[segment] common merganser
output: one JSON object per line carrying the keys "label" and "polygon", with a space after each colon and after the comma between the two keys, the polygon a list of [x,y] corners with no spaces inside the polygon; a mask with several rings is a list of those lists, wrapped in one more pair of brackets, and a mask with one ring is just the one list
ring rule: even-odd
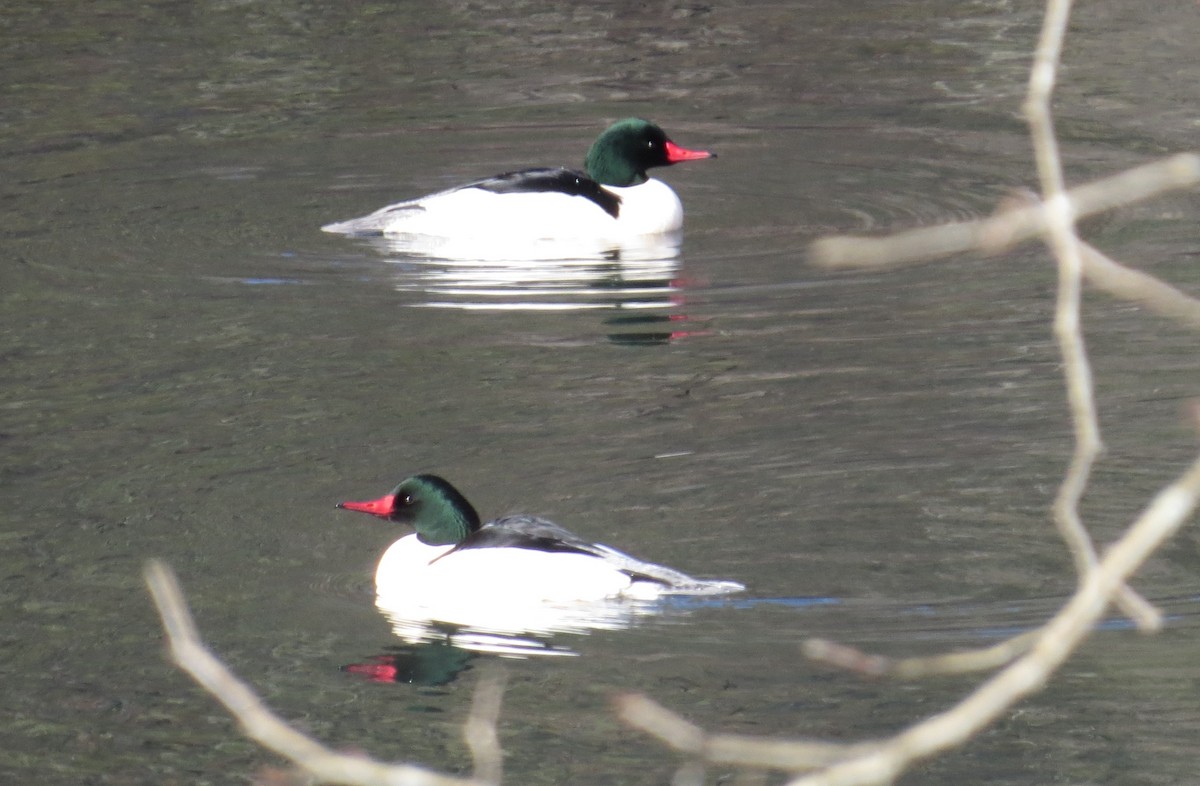
{"label": "common merganser", "polygon": [[675,232],[682,226],[683,211],[678,197],[665,183],[647,176],[646,169],[716,156],[711,152],[682,148],[670,140],[659,126],[643,119],[631,118],[614,123],[597,138],[586,155],[585,172],[564,168],[538,168],[509,172],[420,198],[390,205],[366,216],[322,226],[324,232],[351,235],[409,235],[452,238],[473,237],[504,239],[618,239]]}
{"label": "common merganser", "polygon": [[379,597],[467,597],[478,603],[500,605],[517,601],[563,603],[621,597],[647,599],[669,594],[720,594],[741,591],[745,586],[733,581],[697,579],[670,568],[639,560],[610,547],[586,541],[547,519],[526,515],[509,515],[483,523],[475,509],[457,489],[438,475],[418,474],[403,481],[389,493],[375,500],[339,503],[337,507],[366,513],[414,527],[416,532],[394,541],[380,560],[374,577]]}

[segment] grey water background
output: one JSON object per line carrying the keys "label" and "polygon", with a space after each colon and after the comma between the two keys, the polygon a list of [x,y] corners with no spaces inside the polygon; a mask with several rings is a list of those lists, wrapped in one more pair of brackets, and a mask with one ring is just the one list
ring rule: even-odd
{"label": "grey water background", "polygon": [[[687,571],[745,582],[749,602],[688,609],[634,629],[573,638],[579,657],[511,661],[502,729],[507,783],[667,783],[678,760],[613,719],[609,701],[618,690],[642,690],[705,727],[739,733],[852,740],[882,736],[957,699],[975,682],[966,676],[903,684],[862,680],[804,662],[797,643],[815,634],[895,655],[981,644],[1036,624],[1071,591],[1071,567],[1046,513],[1071,445],[1050,325],[1054,274],[1040,248],[875,274],[827,273],[805,264],[805,244],[826,232],[874,232],[987,214],[1007,194],[1035,183],[1019,106],[1041,10],[1036,2],[442,3],[6,3],[0,11],[0,397],[0,674],[0,780],[44,784],[238,784],[275,758],[240,737],[231,719],[162,658],[161,634],[139,578],[144,560],[162,556],[178,570],[207,641],[285,717],[331,743],[460,773],[471,765],[458,735],[478,669],[436,687],[371,683],[340,669],[388,650],[392,636],[369,596],[372,563],[397,533],[332,504],[382,493],[407,472],[435,471],[456,481],[487,516],[516,511],[548,515],[579,533]],[[521,165],[575,164],[606,122],[632,114],[655,118],[679,144],[716,150],[721,158],[664,171],[688,212],[668,310],[570,309],[552,311],[432,309],[401,261],[316,228],[396,200]],[[974,741],[904,778],[908,783],[1178,782],[1193,779],[1200,722],[1197,535],[1187,529],[1146,567],[1136,586],[1172,615],[1164,635],[1143,638],[1115,623],[1097,634],[1052,683]],[[1056,105],[1069,177],[1075,183],[1196,144],[1196,6],[1100,1],[1076,10]],[[1084,509],[1099,539],[1111,539],[1196,450],[1182,411],[1199,386],[1194,334],[1102,296],[1089,296],[1085,314],[1108,450]],[[1196,195],[1185,193],[1093,220],[1084,227],[1092,243],[1196,293]]]}

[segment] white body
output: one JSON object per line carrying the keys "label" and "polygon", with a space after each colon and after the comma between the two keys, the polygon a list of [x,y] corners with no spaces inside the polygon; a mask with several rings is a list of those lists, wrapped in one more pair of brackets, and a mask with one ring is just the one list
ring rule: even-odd
{"label": "white body", "polygon": [[357,235],[373,234],[509,240],[580,239],[614,240],[679,231],[682,225],[683,213],[681,202],[671,188],[661,181],[652,178],[639,185],[627,188],[603,186],[622,201],[616,219],[588,198],[557,192],[517,192],[497,193],[480,188],[464,187],[385,207],[367,216],[324,226],[323,231],[340,234]]}
{"label": "white body", "polygon": [[[745,589],[737,582],[696,580],[667,568],[642,562],[607,547],[596,546],[605,556],[505,547],[465,549],[451,553],[453,546],[426,546],[413,533],[395,542],[385,552],[376,569],[376,605],[389,619],[397,636],[409,642],[434,641],[450,635],[456,646],[511,655],[570,654],[565,650],[525,636],[618,629],[631,626],[640,617],[661,611],[653,601],[666,593],[722,594]],[[670,586],[656,581],[635,580],[609,562],[610,558],[621,564],[643,566],[653,575],[663,576],[676,583]]]}
{"label": "white body", "polygon": [[532,274],[537,277],[551,271],[551,279],[560,277],[553,271],[560,271],[568,278],[577,273],[599,268],[607,270],[613,266],[638,268],[642,262],[650,269],[646,274],[633,270],[642,279],[655,278],[664,266],[670,269],[666,277],[672,277],[682,240],[680,231],[633,236],[623,238],[587,237],[531,238],[511,235],[446,237],[429,235],[393,234],[366,238],[367,243],[384,254],[402,255],[406,264],[418,258],[430,259],[437,263],[455,263],[453,269],[469,273],[473,268],[487,272],[493,264],[501,279],[496,285],[511,287],[514,283],[507,280],[510,274],[520,276],[520,266],[529,266]]}
{"label": "white body", "polygon": [[630,627],[638,617],[655,611],[649,601],[623,595],[635,585],[627,576],[605,565],[601,559],[579,554],[559,554],[512,548],[467,549],[437,562],[452,546],[427,546],[411,534],[394,543],[382,556],[376,572],[376,605],[392,623],[393,632],[403,640],[414,643],[442,640],[447,634],[457,647],[512,656],[575,654],[540,637],[563,633],[583,634],[593,630],[612,630]]}
{"label": "white body", "polygon": [[[410,602],[430,604],[480,604],[589,601],[617,597],[651,599],[666,594],[720,594],[744,590],[738,582],[694,579],[670,568],[643,562],[609,547],[593,544],[605,557],[562,551],[553,552],[513,547],[492,547],[455,550],[450,545],[432,546],[422,543],[415,533],[397,540],[386,550],[375,571],[376,591],[381,596],[411,598]],[[619,565],[634,572],[660,577],[669,582],[632,579]]]}
{"label": "white body", "polygon": [[461,550],[440,560],[453,546],[426,546],[414,534],[403,537],[390,546],[379,561],[375,577],[377,594],[390,597],[404,596],[416,603],[452,605],[456,597],[471,605],[507,602],[563,602],[609,598],[632,592],[635,584],[628,576],[598,558],[589,555],[514,548],[482,548]]}

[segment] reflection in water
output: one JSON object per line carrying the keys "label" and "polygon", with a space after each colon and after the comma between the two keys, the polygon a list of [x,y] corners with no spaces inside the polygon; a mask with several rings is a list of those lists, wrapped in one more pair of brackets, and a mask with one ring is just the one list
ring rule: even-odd
{"label": "reflection in water", "polygon": [[[449,653],[483,653],[511,658],[528,658],[535,655],[574,655],[578,654],[555,639],[561,634],[584,635],[593,630],[622,630],[650,617],[682,616],[691,612],[719,608],[742,610],[762,605],[807,608],[840,604],[836,598],[740,598],[724,595],[661,595],[654,599],[611,598],[589,601],[553,602],[513,602],[509,594],[492,599],[485,595],[475,596],[468,605],[406,595],[377,595],[376,605],[392,625],[392,632],[404,642],[404,646],[369,663],[350,666],[346,669],[385,682],[423,682],[419,674],[431,671],[427,664],[445,664]],[[431,672],[442,673],[440,666]]]}
{"label": "reflection in water", "polygon": [[390,647],[386,653],[372,657],[369,662],[352,664],[343,667],[344,671],[362,676],[374,682],[395,682],[426,686],[438,686],[450,683],[463,671],[467,669],[475,656],[473,652],[454,646],[449,640],[413,646]]}
{"label": "reflection in water", "polygon": [[662,343],[696,333],[678,310],[684,299],[678,278],[680,234],[671,234],[640,237],[620,242],[589,239],[550,239],[509,242],[479,238],[443,238],[409,235],[366,238],[366,242],[394,265],[393,284],[398,291],[416,295],[415,307],[486,311],[529,311],[609,310],[619,312],[604,322],[620,331],[610,336],[617,343]]}
{"label": "reflection in water", "polygon": [[[577,653],[552,639],[555,633],[585,634],[591,630],[610,630],[630,627],[651,616],[679,616],[706,610],[744,611],[768,606],[801,611],[854,604],[852,599],[824,596],[769,597],[665,595],[652,602],[632,603],[615,601],[559,607],[544,607],[519,613],[510,608],[497,617],[494,606],[482,605],[454,624],[429,617],[443,612],[426,609],[415,616],[412,604],[390,609],[382,598],[376,601],[403,642],[366,663],[347,665],[344,670],[378,682],[399,682],[420,685],[441,685],[451,682],[482,653],[509,657],[527,657],[535,655],[570,656]],[[873,604],[877,621],[873,635],[895,641],[1003,639],[1034,630],[1066,600],[1062,596],[976,603],[953,601],[939,603],[899,602]],[[1188,596],[1154,599],[1167,612],[1166,624],[1174,628],[1195,625],[1200,597]],[[1116,616],[1098,622],[1095,631],[1129,631],[1135,628],[1127,618]],[[538,630],[537,625],[556,626]],[[504,631],[503,625],[516,626]]]}
{"label": "reflection in water", "polygon": [[571,649],[553,642],[554,636],[562,634],[582,635],[597,630],[617,630],[631,627],[640,618],[663,612],[666,608],[656,602],[640,599],[610,598],[591,601],[552,602],[540,601],[514,602],[510,595],[491,596],[479,595],[464,601],[398,594],[379,594],[375,604],[388,619],[396,636],[408,644],[446,643],[462,649],[511,657],[527,657],[535,655],[575,655]]}
{"label": "reflection in water", "polygon": [[343,670],[377,682],[396,682],[433,686],[451,683],[480,653],[512,658],[539,656],[573,656],[578,653],[553,640],[557,634],[586,634],[594,630],[616,630],[631,627],[638,618],[665,610],[655,603],[643,600],[611,599],[565,603],[535,602],[513,604],[508,596],[491,603],[485,594],[470,600],[468,604],[440,601],[436,598],[378,595],[376,605],[391,623],[394,634],[404,643],[363,663],[344,665]]}

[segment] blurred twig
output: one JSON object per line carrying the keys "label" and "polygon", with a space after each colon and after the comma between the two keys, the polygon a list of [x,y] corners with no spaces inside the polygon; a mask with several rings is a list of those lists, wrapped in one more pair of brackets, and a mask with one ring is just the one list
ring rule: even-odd
{"label": "blurred twig", "polygon": [[1194,513],[1200,493],[1200,458],[1175,482],[1162,490],[1122,537],[1087,575],[1072,598],[1044,627],[1031,651],[992,677],[953,708],[915,724],[883,744],[868,755],[834,765],[815,775],[792,780],[791,786],[841,786],[890,782],[911,764],[963,743],[1021,698],[1039,689],[1095,626],[1122,585],[1164,541]]}
{"label": "blurred twig", "polygon": [[1054,254],[1058,272],[1054,332],[1062,358],[1075,439],[1073,456],[1054,503],[1054,520],[1075,560],[1079,582],[1074,595],[1044,626],[983,650],[927,658],[893,659],[867,654],[833,642],[813,640],[805,644],[808,655],[863,674],[906,677],[1004,667],[952,708],[916,723],[888,740],[847,746],[802,740],[789,743],[767,743],[705,732],[642,696],[625,697],[620,705],[622,718],[692,757],[776,768],[800,774],[788,786],[833,786],[890,783],[913,764],[965,742],[1021,698],[1040,688],[1094,627],[1108,607],[1114,602],[1146,632],[1159,629],[1162,614],[1125,585],[1134,572],[1194,511],[1200,491],[1200,458],[1174,483],[1162,490],[1119,540],[1099,559],[1077,510],[1092,468],[1102,449],[1090,368],[1079,315],[1084,276],[1101,289],[1140,303],[1161,314],[1200,325],[1200,303],[1148,275],[1131,271],[1080,241],[1074,223],[1081,216],[1200,181],[1200,157],[1188,154],[1162,161],[1066,192],[1050,106],[1071,0],[1049,0],[1025,104],[1042,191],[1040,203],[1004,211],[993,218],[907,232],[881,239],[830,238],[814,243],[812,257],[821,265],[865,267],[913,262],[973,249],[993,253],[1026,239],[1041,237]]}
{"label": "blurred twig", "polygon": [[1086,280],[1097,288],[1114,296],[1134,302],[1162,316],[1174,319],[1190,327],[1200,329],[1200,300],[1193,298],[1152,276],[1122,265],[1088,244],[1081,243],[1083,270]]}
{"label": "blurred twig", "polygon": [[950,709],[919,722],[883,742],[846,745],[804,740],[774,742],[730,735],[709,734],[641,695],[626,696],[619,701],[619,714],[626,722],[651,734],[678,751],[710,761],[799,772],[818,771],[793,779],[789,786],[842,786],[889,783],[912,765],[968,740],[1018,700],[1039,689],[1095,626],[1121,586],[1163,542],[1193,514],[1200,496],[1200,458],[1175,482],[1163,489],[1084,580],[1070,600],[1040,631],[1029,650]]}
{"label": "blurred twig", "polygon": [[505,685],[504,673],[494,668],[484,675],[477,684],[471,712],[463,728],[464,739],[473,757],[475,778],[481,782],[495,785],[501,782],[503,752],[497,734],[497,727]]}
{"label": "blurred twig", "polygon": [[[1054,332],[1064,362],[1063,369],[1075,439],[1072,458],[1052,506],[1056,525],[1074,558],[1080,582],[1097,565],[1096,551],[1077,509],[1087,487],[1092,468],[1103,449],[1093,392],[1093,381],[1081,325],[1082,254],[1076,233],[1075,218],[1066,190],[1050,104],[1072,0],[1056,0],[1049,2],[1030,77],[1025,111],[1030,127],[1038,174],[1041,181],[1046,243],[1055,256],[1058,272]],[[1121,587],[1116,599],[1122,610],[1143,630],[1157,630],[1161,625],[1161,614],[1128,587]]]}
{"label": "blurred twig", "polygon": [[1041,632],[1041,628],[1010,638],[991,646],[975,650],[949,653],[935,656],[896,659],[864,653],[854,648],[824,639],[809,639],[803,643],[803,652],[808,658],[867,676],[901,679],[916,679],[934,675],[957,674],[991,670],[1011,662],[1031,649]]}
{"label": "blurred twig", "polygon": [[242,682],[202,644],[174,573],[163,563],[156,560],[145,565],[144,576],[167,633],[169,648],[173,659],[207,691],[220,701],[239,722],[247,736],[291,761],[319,783],[348,784],[355,786],[492,786],[493,781],[453,777],[413,765],[381,763],[367,758],[342,754],[331,750],[296,730],[272,713],[246,684]]}
{"label": "blurred twig", "polygon": [[628,724],[656,737],[669,747],[708,762],[795,772],[826,766],[876,749],[879,745],[873,742],[846,744],[807,740],[767,740],[742,735],[710,734],[645,696],[631,693],[620,696],[616,702],[618,716]]}
{"label": "blurred twig", "polygon": [[[1041,204],[1037,203],[1004,210],[989,218],[909,230],[883,237],[832,236],[814,241],[810,248],[809,260],[817,265],[830,268],[874,268],[927,262],[951,255],[973,251],[995,254],[1008,250],[1016,244],[1041,237],[1046,230],[1046,215]],[[1200,183],[1200,155],[1185,152],[1071,189],[1065,194],[1075,220],[1128,204],[1133,204],[1171,190],[1191,188]]]}

